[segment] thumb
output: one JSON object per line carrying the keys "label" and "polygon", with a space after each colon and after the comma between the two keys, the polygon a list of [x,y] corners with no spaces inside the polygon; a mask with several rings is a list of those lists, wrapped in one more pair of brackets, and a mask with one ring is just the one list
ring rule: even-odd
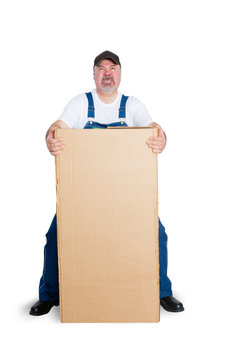
{"label": "thumb", "polygon": [[158,135],[159,137],[163,136],[166,137],[166,136],[162,128],[159,126]]}
{"label": "thumb", "polygon": [[53,127],[51,130],[51,127],[48,131],[47,135],[46,136],[46,141],[48,141],[54,139],[54,133],[55,129]]}
{"label": "thumb", "polygon": [[160,136],[164,135],[164,133],[160,125],[159,125],[155,123],[154,126],[154,127],[158,129],[158,137],[162,137]]}

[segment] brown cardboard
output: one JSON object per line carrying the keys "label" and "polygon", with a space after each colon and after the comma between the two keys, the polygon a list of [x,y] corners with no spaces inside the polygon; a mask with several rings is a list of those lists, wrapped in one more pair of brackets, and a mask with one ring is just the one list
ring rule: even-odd
{"label": "brown cardboard", "polygon": [[157,155],[147,146],[146,141],[149,136],[157,136],[157,128],[135,128],[120,128],[71,130],[56,130],[55,136],[63,138],[67,143],[64,150],[56,157],[57,211],[58,246],[61,322],[159,322],[160,313],[158,235]]}

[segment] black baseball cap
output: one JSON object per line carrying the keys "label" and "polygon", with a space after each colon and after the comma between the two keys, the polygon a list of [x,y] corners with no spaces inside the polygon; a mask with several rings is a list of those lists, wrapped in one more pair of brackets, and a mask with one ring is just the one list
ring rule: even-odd
{"label": "black baseball cap", "polygon": [[109,59],[113,61],[113,62],[121,67],[121,64],[118,56],[115,54],[109,51],[105,51],[103,52],[96,57],[94,61],[94,66],[98,66],[101,61],[105,59]]}

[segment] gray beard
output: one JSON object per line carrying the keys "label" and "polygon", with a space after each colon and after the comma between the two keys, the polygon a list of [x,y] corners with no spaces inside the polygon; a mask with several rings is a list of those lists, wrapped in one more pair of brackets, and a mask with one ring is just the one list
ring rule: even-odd
{"label": "gray beard", "polygon": [[100,86],[101,90],[105,92],[110,92],[115,90],[116,88],[115,84],[114,86],[110,87],[106,87]]}

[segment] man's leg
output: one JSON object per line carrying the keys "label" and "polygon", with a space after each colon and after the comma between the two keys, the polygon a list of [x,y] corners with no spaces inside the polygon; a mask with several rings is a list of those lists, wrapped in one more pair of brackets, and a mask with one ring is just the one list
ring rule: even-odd
{"label": "man's leg", "polygon": [[53,305],[59,305],[59,294],[58,271],[58,264],[57,241],[57,232],[56,215],[55,215],[52,222],[50,227],[46,235],[47,242],[44,248],[44,264],[42,278],[41,276],[39,287],[39,301],[35,303],[32,307],[30,311],[30,315],[43,315],[49,312]]}
{"label": "man's leg", "polygon": [[168,255],[167,246],[167,242],[168,238],[165,229],[160,220],[161,219],[158,219],[159,229],[159,261],[160,265],[159,269],[160,283],[160,298],[163,298],[168,296],[172,296],[172,293],[171,282],[167,275]]}
{"label": "man's leg", "polygon": [[167,247],[167,240],[168,238],[164,228],[159,218],[159,260],[160,264],[159,268],[160,284],[160,303],[163,308],[168,311],[173,312],[180,312],[184,310],[182,303],[172,296],[171,282],[167,275],[168,254]]}
{"label": "man's leg", "polygon": [[58,271],[58,264],[57,241],[57,232],[56,215],[55,215],[52,222],[50,227],[46,235],[47,242],[44,248],[44,264],[42,278],[41,276],[39,287],[39,299],[42,301],[53,301],[59,299],[59,294]]}

